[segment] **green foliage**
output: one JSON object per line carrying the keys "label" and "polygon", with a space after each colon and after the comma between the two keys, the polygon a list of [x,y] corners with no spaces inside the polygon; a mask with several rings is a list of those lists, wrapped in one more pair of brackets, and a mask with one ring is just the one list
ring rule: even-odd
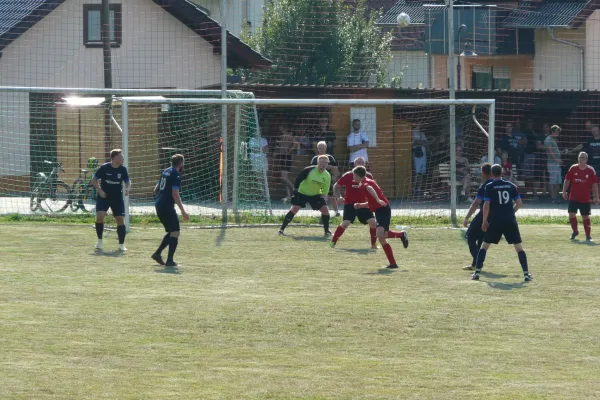
{"label": "green foliage", "polygon": [[375,23],[380,16],[380,11],[368,12],[365,6],[365,0],[360,0],[355,7],[349,7],[338,1],[331,2],[320,0],[270,0],[266,6],[262,27],[253,35],[246,29],[241,33],[242,39],[273,62],[274,66],[269,70],[259,72],[249,71],[237,71],[246,78],[267,83],[302,84],[366,84],[372,75],[377,76],[377,86],[383,86],[389,62],[391,58],[391,34],[382,31]]}

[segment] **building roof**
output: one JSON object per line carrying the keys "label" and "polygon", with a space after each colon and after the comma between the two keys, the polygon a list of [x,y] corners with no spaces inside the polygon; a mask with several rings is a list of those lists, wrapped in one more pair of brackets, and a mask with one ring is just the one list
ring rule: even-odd
{"label": "building roof", "polygon": [[425,9],[424,4],[444,5],[444,2],[439,0],[423,0],[425,1],[417,0],[398,0],[394,6],[387,10],[381,18],[377,22],[378,24],[389,25],[397,25],[397,16],[403,12],[409,15],[412,24],[425,24]]}
{"label": "building roof", "polygon": [[567,27],[576,26],[585,21],[591,12],[593,12],[594,2],[590,0],[550,0],[548,1],[524,1],[520,3],[518,8],[511,12],[503,23],[504,27],[523,28]]}
{"label": "building roof", "polygon": [[[0,0],[0,52],[7,46],[64,2],[66,0]],[[212,45],[215,54],[220,54],[221,44],[221,26],[207,15],[203,10],[188,0],[151,0],[156,4],[160,6]],[[227,36],[227,49],[228,67],[261,68],[267,68],[271,66],[272,62],[264,57],[228,31]]]}

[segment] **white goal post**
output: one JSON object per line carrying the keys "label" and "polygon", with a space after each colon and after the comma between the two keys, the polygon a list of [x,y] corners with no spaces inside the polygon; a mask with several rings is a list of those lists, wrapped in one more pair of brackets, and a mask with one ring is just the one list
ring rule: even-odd
{"label": "white goal post", "polygon": [[[125,96],[117,98],[122,102],[122,134],[125,165],[128,165],[129,156],[128,152],[130,136],[129,131],[129,107],[133,105],[149,104],[174,105],[214,105],[219,106],[226,105],[236,106],[236,124],[234,142],[238,144],[239,106],[252,106],[255,111],[257,106],[302,107],[361,107],[394,106],[436,107],[473,106],[472,118],[479,131],[487,137],[487,160],[494,160],[495,120],[495,99],[458,99],[454,100],[440,99],[264,99],[246,98],[240,99],[230,98],[226,99],[204,98],[158,98],[154,96],[137,96]],[[450,213],[452,222],[456,224],[457,195],[456,144],[455,129],[449,129],[450,135],[450,166],[451,208]],[[486,131],[476,118],[475,111],[476,106],[488,107],[488,130]],[[239,169],[237,165],[233,165],[234,176],[233,189],[237,188],[237,173]],[[226,198],[222,203],[223,215],[227,215],[230,207]],[[223,170],[228,171],[228,161],[226,157],[223,161]],[[236,213],[235,194],[233,198],[232,211]],[[129,226],[129,207],[126,207],[126,219]],[[234,159],[234,164],[238,162],[237,150]],[[264,177],[268,195],[266,171]],[[258,118],[256,124],[258,130]]]}

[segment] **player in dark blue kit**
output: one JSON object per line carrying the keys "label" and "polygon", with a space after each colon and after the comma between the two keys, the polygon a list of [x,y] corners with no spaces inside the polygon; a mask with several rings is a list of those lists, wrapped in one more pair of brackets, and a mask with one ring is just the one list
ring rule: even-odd
{"label": "player in dark blue kit", "polygon": [[[171,167],[164,170],[159,181],[154,189],[154,194],[156,198],[155,206],[157,215],[167,232],[158,248],[151,257],[158,263],[167,267],[173,268],[177,266],[173,259],[174,254],[177,248],[180,231],[179,219],[174,207],[177,203],[185,222],[189,220],[189,216],[185,210],[180,197],[181,181],[181,174],[184,164],[184,157],[180,154],[174,154],[171,159]],[[163,261],[161,253],[167,246],[169,247],[167,261]]]}
{"label": "player in dark blue kit", "polygon": [[108,209],[111,209],[117,225],[117,231],[120,251],[127,251],[124,244],[126,232],[126,228],[124,223],[125,209],[123,194],[123,184],[125,184],[124,193],[128,197],[131,185],[127,169],[124,165],[124,157],[121,149],[115,149],[110,152],[111,162],[103,164],[95,173],[91,183],[97,189],[96,210],[96,231],[98,240],[96,244],[96,250],[102,250],[102,241],[104,226],[104,222]]}
{"label": "player in dark blue kit", "polygon": [[[467,239],[468,246],[472,257],[472,264],[462,268],[465,270],[474,270],[476,265],[477,256],[483,240],[484,233],[481,229],[482,225],[483,211],[483,203],[485,187],[488,183],[492,182],[491,175],[491,164],[486,163],[481,166],[481,175],[483,182],[478,188],[475,200],[473,201],[463,222],[463,226],[468,228],[465,236]],[[469,219],[477,209],[478,207],[479,211],[469,226]]]}
{"label": "player in dark blue kit", "polygon": [[502,179],[502,167],[496,163],[491,169],[492,175],[494,180],[486,185],[485,189],[482,226],[482,230],[484,233],[483,243],[477,257],[476,268],[475,272],[472,276],[472,280],[479,280],[481,270],[490,244],[498,244],[503,235],[509,244],[513,244],[518,256],[523,271],[525,283],[533,279],[529,273],[526,254],[522,246],[522,242],[515,214],[522,207],[522,201],[516,186],[512,183]]}

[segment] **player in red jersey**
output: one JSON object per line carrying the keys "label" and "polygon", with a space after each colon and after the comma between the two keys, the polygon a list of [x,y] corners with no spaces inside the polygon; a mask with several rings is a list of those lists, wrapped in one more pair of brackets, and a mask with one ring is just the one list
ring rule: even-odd
{"label": "player in red jersey", "polygon": [[[367,202],[366,191],[354,182],[353,171],[348,171],[335,183],[333,188],[335,196],[339,203],[344,203],[343,219],[342,223],[338,226],[330,243],[329,246],[333,248],[346,229],[353,223],[356,218],[363,224],[368,224],[370,228],[371,240],[371,248],[376,250],[376,221],[373,212],[368,208],[355,208],[354,204]],[[408,247],[408,239],[405,232],[399,232],[389,231],[387,238],[400,238],[403,242],[404,246]],[[357,157],[354,161],[354,166],[365,166],[365,161],[363,157]],[[341,186],[345,187],[345,193],[343,198],[341,195]],[[373,179],[372,175],[366,171],[366,178]]]}
{"label": "player in red jersey", "polygon": [[[593,190],[594,196],[594,204],[599,205],[599,199],[598,178],[594,169],[587,164],[588,158],[588,154],[582,151],[578,157],[578,164],[574,164],[569,170],[565,178],[563,185],[563,198],[569,201],[568,210],[570,223],[573,231],[570,238],[573,241],[579,233],[578,231],[577,212],[579,210],[582,217],[587,242],[591,242],[591,221],[590,216],[591,212],[590,195],[590,191]],[[570,193],[567,192],[570,185]]]}
{"label": "player in red jersey", "polygon": [[[354,182],[358,184],[358,187],[364,191],[366,195],[366,201],[361,203],[354,203],[355,209],[368,208],[375,213],[376,223],[377,224],[376,235],[389,261],[387,268],[394,269],[398,267],[393,254],[393,250],[386,240],[388,236],[391,219],[391,210],[389,202],[378,185],[375,181],[366,177],[366,169],[362,166],[352,169]],[[408,245],[407,234],[404,231],[399,233],[403,242],[405,249]]]}

